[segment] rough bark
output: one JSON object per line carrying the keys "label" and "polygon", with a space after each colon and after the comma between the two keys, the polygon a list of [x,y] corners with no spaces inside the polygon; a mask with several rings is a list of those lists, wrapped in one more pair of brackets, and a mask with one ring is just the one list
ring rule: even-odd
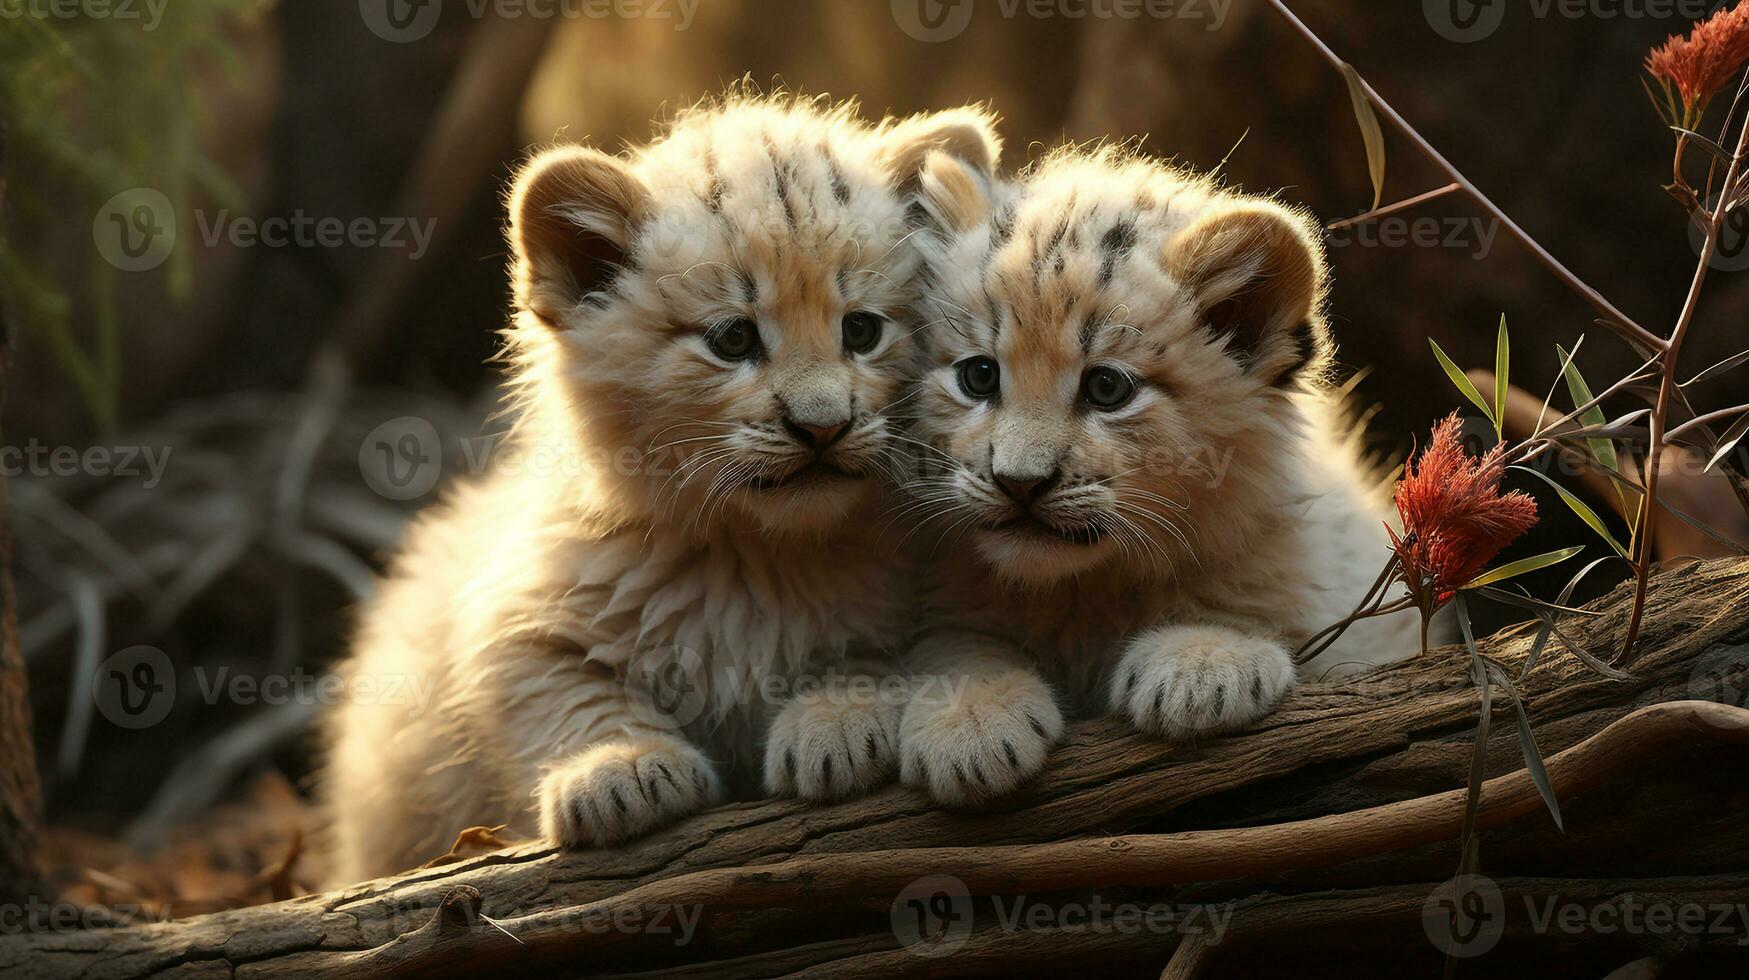
{"label": "rough bark", "polygon": [[[0,904],[16,905],[31,896],[45,894],[36,859],[37,828],[41,807],[41,788],[35,764],[27,681],[20,645],[15,595],[11,574],[12,538],[7,509],[6,475],[0,472]],[[0,296],[0,407],[4,407],[7,375],[11,359],[11,337],[5,309],[5,297]],[[5,130],[0,120],[0,162],[4,159]],[[4,207],[4,176],[0,171],[0,209]],[[0,210],[0,235],[4,234],[3,214]]]}
{"label": "rough bark", "polygon": [[[1315,921],[1410,923],[1410,929],[1366,929],[1367,938],[1403,954],[1380,967],[1440,958],[1420,933],[1419,908],[1452,871],[1478,700],[1460,649],[1448,648],[1364,678],[1307,685],[1254,731],[1192,747],[1162,745],[1099,721],[1077,725],[1036,787],[989,813],[937,812],[903,788],[828,808],[779,801],[726,807],[618,851],[566,854],[529,846],[292,901],[143,928],[49,932],[0,940],[0,973],[9,976],[306,976],[676,972],[734,976],[792,971],[992,974],[1088,958],[1158,974],[1183,934],[1001,929],[988,902],[1017,894],[1051,907],[1078,900],[1169,902],[1234,910],[1230,940],[1204,951],[1209,976],[1239,962],[1275,933],[1316,932]],[[1658,575],[1646,652],[1629,681],[1604,680],[1553,648],[1518,686],[1561,799],[1566,833],[1555,830],[1523,766],[1511,711],[1497,694],[1482,812],[1482,867],[1515,899],[1561,893],[1587,903],[1648,890],[1698,904],[1749,891],[1749,831],[1738,816],[1748,805],[1749,561],[1704,564]],[[938,959],[900,946],[891,912],[901,887],[924,874],[953,874],[980,903],[964,943]],[[1509,917],[1502,955],[1532,957],[1575,946],[1599,956],[1733,950],[1742,933],[1695,937],[1533,935]],[[1570,621],[1570,636],[1606,649],[1626,613],[1620,591],[1598,604],[1598,617]],[[1516,670],[1529,650],[1528,630],[1488,639],[1485,652]],[[690,943],[649,927],[679,909],[702,915]]]}
{"label": "rough bark", "polygon": [[31,717],[24,663],[21,655],[13,585],[10,571],[12,544],[6,511],[5,477],[0,474],[0,904],[14,904],[45,892],[37,862],[37,829],[41,806],[41,788],[36,769],[31,732]]}

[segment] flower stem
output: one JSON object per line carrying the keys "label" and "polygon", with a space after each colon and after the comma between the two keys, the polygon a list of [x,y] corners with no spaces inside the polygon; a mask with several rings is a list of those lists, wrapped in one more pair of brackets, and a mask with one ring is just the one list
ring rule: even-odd
{"label": "flower stem", "polygon": [[1672,335],[1664,346],[1659,397],[1651,417],[1644,480],[1637,525],[1641,530],[1636,557],[1636,586],[1629,622],[1617,664],[1625,669],[1632,664],[1643,614],[1646,591],[1654,552],[1655,525],[1651,519],[1657,492],[1668,409],[1675,387],[1679,353],[1693,320],[1731,201],[1736,192],[1740,167],[1749,143],[1749,124],[1740,129],[1736,148],[1721,185],[1720,201],[1710,216],[1705,243],[1680,315]]}

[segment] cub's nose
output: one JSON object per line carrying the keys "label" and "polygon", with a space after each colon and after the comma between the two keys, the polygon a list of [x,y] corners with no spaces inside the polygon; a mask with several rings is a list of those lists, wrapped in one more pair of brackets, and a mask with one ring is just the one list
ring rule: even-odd
{"label": "cub's nose", "polygon": [[817,451],[822,451],[840,439],[848,428],[848,420],[822,425],[798,423],[786,416],[782,420],[785,428],[798,442]]}
{"label": "cub's nose", "polygon": [[1059,473],[1054,472],[1046,477],[1012,477],[996,473],[995,479],[1002,491],[1014,501],[1024,506],[1029,504],[1047,492],[1058,481]]}

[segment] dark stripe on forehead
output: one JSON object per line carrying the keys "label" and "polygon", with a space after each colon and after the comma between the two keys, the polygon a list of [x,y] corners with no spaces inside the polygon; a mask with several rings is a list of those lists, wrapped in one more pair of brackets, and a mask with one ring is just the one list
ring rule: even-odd
{"label": "dark stripe on forehead", "polygon": [[1072,191],[1066,200],[1057,209],[1061,216],[1042,251],[1034,256],[1033,267],[1035,277],[1041,276],[1047,264],[1060,276],[1066,265],[1066,257],[1062,251],[1066,242],[1072,248],[1080,246],[1079,227],[1073,223],[1077,204],[1077,195]]}
{"label": "dark stripe on forehead", "polygon": [[992,231],[990,241],[990,251],[1000,250],[1009,240],[1013,232],[1015,216],[1015,209],[1013,203],[1007,203],[995,212],[992,218]]}
{"label": "dark stripe on forehead", "polygon": [[1069,215],[1064,214],[1061,221],[1056,222],[1056,228],[1051,229],[1051,235],[1038,245],[1032,257],[1032,290],[1042,289],[1044,283],[1044,271],[1051,261],[1051,255],[1056,255],[1056,247],[1063,244],[1063,236],[1069,235]]}
{"label": "dark stripe on forehead", "polygon": [[1097,331],[1097,325],[1093,317],[1090,313],[1084,320],[1079,331],[1079,343],[1084,354],[1091,354]]}
{"label": "dark stripe on forehead", "polygon": [[714,150],[707,150],[705,162],[707,185],[702,199],[707,209],[714,214],[721,214],[723,209],[724,185],[718,169],[717,159]]}
{"label": "dark stripe on forehead", "polygon": [[1134,224],[1127,220],[1118,222],[1101,237],[1100,250],[1102,258],[1098,281],[1102,287],[1110,283],[1115,273],[1115,265],[1130,253],[1136,242],[1136,230]]}
{"label": "dark stripe on forehead", "polygon": [[790,182],[779,171],[777,185],[777,192],[782,205],[788,227],[792,230],[799,228],[799,222],[797,212],[790,194]]}
{"label": "dark stripe on forehead", "polygon": [[770,135],[766,133],[763,142],[771,166],[774,192],[781,203],[788,227],[792,230],[798,229],[798,216],[790,195],[791,177]]}
{"label": "dark stripe on forehead", "polygon": [[1066,235],[1069,227],[1069,217],[1066,213],[1056,225],[1043,249],[1035,255],[1034,264],[1036,268],[1041,268],[1051,255],[1057,251]]}
{"label": "dark stripe on forehead", "polygon": [[834,199],[840,204],[847,204],[850,198],[850,187],[840,167],[828,148],[825,144],[821,144],[820,153],[825,163]]}

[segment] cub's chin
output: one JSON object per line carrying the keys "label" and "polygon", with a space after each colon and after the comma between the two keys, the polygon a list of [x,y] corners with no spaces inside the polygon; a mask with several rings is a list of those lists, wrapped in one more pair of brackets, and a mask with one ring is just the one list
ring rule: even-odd
{"label": "cub's chin", "polygon": [[1030,520],[975,532],[974,541],[979,554],[1004,578],[1026,585],[1042,586],[1091,570],[1108,560],[1118,547],[1109,537],[1089,534],[1067,534]]}
{"label": "cub's chin", "polygon": [[736,505],[767,533],[816,535],[834,531],[877,492],[878,480],[870,475],[853,475],[822,467],[811,467],[781,482],[745,485],[736,492]]}

